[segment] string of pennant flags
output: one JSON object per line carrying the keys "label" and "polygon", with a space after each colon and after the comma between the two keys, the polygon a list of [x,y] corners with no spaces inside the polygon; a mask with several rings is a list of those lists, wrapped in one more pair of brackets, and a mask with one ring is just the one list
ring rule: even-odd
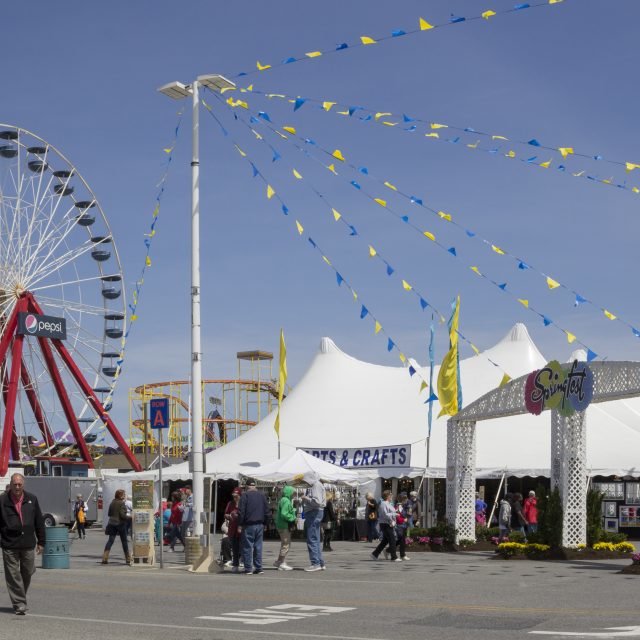
{"label": "string of pennant flags", "polygon": [[[287,133],[309,145],[316,147],[334,162],[328,166],[323,165],[334,172],[336,159],[344,163],[352,169],[365,175],[371,180],[377,182],[412,204],[420,207],[450,224],[467,237],[477,240],[490,250],[494,254],[512,259],[519,272],[529,270],[541,277],[549,290],[562,289],[571,294],[574,306],[589,305],[601,312],[602,316],[610,321],[617,321],[629,329],[636,338],[640,337],[640,331],[630,322],[615,312],[583,295],[574,288],[559,281],[555,277],[536,267],[527,260],[520,257],[475,231],[457,222],[451,214],[429,206],[423,199],[404,191],[384,178],[378,177],[373,174],[365,167],[355,165],[346,161],[340,152],[332,152],[318,144],[315,139],[307,138],[298,135],[294,126],[284,126],[283,128]],[[271,118],[266,111],[257,111],[259,117],[273,125]],[[236,101],[227,99],[227,103],[231,106],[239,106]],[[391,213],[406,222],[405,217],[393,212]],[[249,108],[248,102],[244,101],[242,106]],[[371,198],[380,204],[379,199]],[[273,130],[278,133],[278,129]]]}
{"label": "string of pennant flags", "polygon": [[143,240],[144,247],[142,268],[133,288],[130,303],[128,303],[129,321],[126,332],[122,339],[120,357],[116,362],[116,373],[114,378],[119,377],[124,361],[126,342],[135,323],[138,319],[138,309],[147,271],[152,265],[151,254],[160,214],[162,201],[173,158],[173,154],[178,138],[181,126],[184,108],[178,112],[178,120],[174,130],[173,140],[169,146],[163,148],[165,159],[162,176],[156,185],[157,189],[154,206],[151,213],[151,219]]}
{"label": "string of pennant flags", "polygon": [[487,9],[471,16],[465,16],[451,14],[447,21],[439,22],[431,22],[420,16],[415,22],[413,27],[393,29],[389,34],[372,36],[368,35],[363,35],[353,42],[342,42],[333,47],[325,49],[311,50],[300,55],[285,57],[282,61],[272,63],[257,61],[255,69],[248,71],[242,71],[230,76],[235,78],[264,72],[291,64],[317,59],[324,56],[368,46],[376,45],[401,38],[424,33],[467,22],[478,21],[489,22],[497,17],[533,9],[561,4],[565,0],[545,0],[541,2],[525,2],[516,4],[504,10]]}
{"label": "string of pennant flags", "polygon": [[[410,377],[417,376],[421,381],[419,392],[430,388],[430,394],[425,403],[430,403],[438,399],[433,390],[411,362],[399,345],[383,326],[380,320],[368,305],[363,302],[351,283],[333,263],[327,254],[311,236],[305,233],[305,228],[300,220],[293,217],[297,235],[306,241],[320,256],[325,264],[332,269],[338,287],[344,286],[351,294],[352,300],[359,305],[361,319],[369,318],[373,323],[375,335],[382,334],[386,339],[386,347],[388,352],[396,352],[400,361],[407,367]],[[237,153],[249,164],[253,177],[258,179],[263,183],[267,200],[273,200],[279,203],[281,212],[286,216],[291,215],[291,210],[279,193],[272,185],[256,162],[232,137],[213,112],[210,106],[203,103],[212,117],[220,127],[224,135],[230,138]],[[475,353],[481,356],[503,372],[503,382],[510,380],[510,376],[501,366],[479,350],[468,338],[458,331],[460,338],[472,347]],[[240,122],[249,128],[257,140],[264,143],[273,151],[273,147],[257,132],[237,116],[236,121]],[[443,315],[432,305],[421,297],[421,306],[424,311],[429,305],[440,318],[441,322],[447,321]],[[415,292],[403,279],[403,289]],[[342,220],[341,215],[334,220]]]}
{"label": "string of pennant flags", "polygon": [[[353,224],[333,206],[326,196],[321,193],[310,183],[304,180],[303,176],[295,167],[290,171],[296,180],[303,180],[311,191],[320,198],[330,211],[334,221],[343,223],[347,229],[350,236],[358,237],[367,244],[369,257],[380,260],[385,266],[385,271],[388,276],[396,275],[401,281],[403,290],[413,294],[418,298],[420,306],[423,311],[430,307],[438,316],[441,323],[447,322],[445,316],[416,288],[405,279],[398,275],[395,268],[370,244],[362,237]],[[254,178],[259,178],[265,183],[267,200],[274,198],[280,202],[281,210],[284,215],[289,215],[290,209],[254,161],[238,144],[234,142],[235,149],[249,164]],[[506,382],[512,378],[504,368],[485,353],[480,351],[472,341],[459,330],[457,330],[458,337],[472,348],[475,354],[482,357],[503,373],[502,383]],[[257,140],[269,148],[274,162],[282,158],[281,154],[264,137],[242,118],[234,113],[234,119],[247,127]],[[212,108],[203,100],[204,105],[221,128],[225,136],[230,135],[213,113]],[[326,263],[336,271],[336,279],[339,287],[345,279],[330,261]],[[362,318],[372,315],[368,307],[362,304],[360,313]],[[304,229],[300,222],[296,220],[297,231],[301,235]],[[375,324],[376,335],[382,328],[378,321],[373,317]],[[396,344],[388,335],[388,351]],[[589,349],[590,359],[596,358],[596,354]]]}
{"label": "string of pennant flags", "polygon": [[[458,125],[432,121],[406,114],[396,115],[388,111],[375,110],[365,106],[350,106],[326,99],[296,97],[285,94],[261,91],[251,85],[238,90],[264,96],[268,99],[280,99],[292,104],[294,112],[309,102],[322,111],[394,128],[409,133],[419,132],[426,138],[432,141],[456,145],[460,148],[518,161],[524,164],[547,170],[552,169],[573,177],[640,195],[640,187],[615,178],[616,176],[602,177],[584,169],[570,170],[566,163],[570,157],[588,160],[618,168],[624,168],[626,175],[640,169],[640,163],[606,158],[603,154],[582,152],[571,146],[552,146],[541,142],[535,137],[525,140],[511,138],[504,135],[486,132],[470,126],[462,127]],[[555,162],[553,157],[544,159],[538,156],[542,151],[560,158],[560,162]],[[481,144],[481,138],[491,142],[490,146]],[[513,147],[524,147],[526,151],[516,152]],[[452,136],[447,135],[446,130],[454,132]],[[228,88],[223,91],[236,90],[235,88]],[[533,148],[536,155],[531,155]]]}
{"label": "string of pennant flags", "polygon": [[[368,177],[368,169],[349,164],[340,150],[330,152],[320,147],[316,141],[299,137],[294,127],[287,126],[281,127],[289,136],[275,128],[269,116],[263,112],[258,112],[263,114],[260,119],[251,115],[253,124],[260,123],[304,153],[305,156],[319,163],[333,174],[357,189],[358,192],[372,202],[378,205],[443,251],[455,258],[459,258],[457,249],[453,246],[449,247],[438,240],[433,232],[425,230],[412,222],[410,216],[397,212],[385,199],[375,196],[362,187],[361,183],[342,176],[336,169],[336,160]],[[516,301],[526,309],[535,314],[543,321],[544,326],[553,326],[564,334],[569,344],[577,343],[585,349],[588,361],[594,360],[599,355],[572,332],[564,328],[533,306],[526,297],[521,297],[507,288],[507,283],[495,280],[475,267],[467,265],[471,271]],[[324,153],[329,155],[334,162],[327,166],[304,148],[291,142],[290,136],[303,140],[306,144],[319,149]],[[395,274],[395,270],[388,261],[380,256],[374,246],[369,244],[369,257],[378,258],[385,264],[387,275]],[[335,220],[345,222],[344,216],[330,205]],[[440,211],[436,215],[449,223],[452,218],[449,214]],[[350,235],[359,235],[355,227],[346,220],[346,225],[350,231]],[[281,154],[270,144],[273,155],[273,161],[280,160]],[[413,286],[403,278],[403,287],[408,291],[413,291]],[[424,207],[424,203],[418,197],[410,196],[411,201]],[[250,127],[257,139],[264,142],[262,135]],[[302,179],[300,172],[294,169],[294,178]],[[396,187],[388,182],[384,184],[392,190],[397,191]],[[423,297],[419,296],[424,309],[428,304]],[[470,343],[475,352],[478,352],[476,347]],[[494,245],[498,251],[502,250]]]}

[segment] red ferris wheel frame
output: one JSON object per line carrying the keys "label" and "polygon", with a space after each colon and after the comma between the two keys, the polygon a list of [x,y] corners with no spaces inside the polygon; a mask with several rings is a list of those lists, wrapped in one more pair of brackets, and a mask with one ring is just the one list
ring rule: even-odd
{"label": "red ferris wheel frame", "polygon": [[[0,365],[7,363],[7,353],[11,347],[11,366],[7,380],[6,367],[2,383],[2,394],[5,407],[5,414],[0,447],[0,476],[6,475],[9,466],[10,454],[17,460],[19,454],[19,447],[15,424],[15,412],[20,382],[43,437],[48,446],[53,445],[53,437],[44,412],[33,386],[22,355],[24,335],[18,332],[18,313],[23,312],[38,314],[43,313],[31,292],[25,292],[18,300],[14,309],[6,323],[0,343]],[[141,466],[129,448],[92,388],[60,339],[41,337],[37,337],[44,361],[51,378],[71,432],[76,442],[83,461],[93,467],[93,461],[83,436],[77,419],[54,357],[55,351],[81,390],[89,404],[104,423],[127,460],[134,470],[141,471]]]}

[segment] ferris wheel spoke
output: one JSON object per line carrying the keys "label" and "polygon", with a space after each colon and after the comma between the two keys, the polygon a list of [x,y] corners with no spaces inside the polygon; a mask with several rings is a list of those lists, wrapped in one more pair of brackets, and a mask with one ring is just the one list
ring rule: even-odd
{"label": "ferris wheel spoke", "polygon": [[[31,269],[34,262],[39,258],[41,262],[46,262],[50,257],[59,247],[76,226],[77,221],[74,215],[74,210],[71,206],[67,211],[62,214],[60,222],[51,228],[51,223],[54,218],[54,213],[47,217],[47,223],[45,228],[40,235],[40,239],[26,267],[27,271]],[[44,255],[40,255],[44,248],[47,253]]]}
{"label": "ferris wheel spoke", "polygon": [[74,261],[81,256],[92,250],[94,246],[90,240],[76,249],[71,249],[61,256],[48,263],[41,265],[39,269],[32,273],[26,283],[29,287],[33,286],[47,277],[52,273],[58,271],[68,264]]}
{"label": "ferris wheel spoke", "polygon": [[86,313],[98,316],[104,316],[105,310],[103,307],[96,306],[76,301],[45,296],[40,296],[38,300],[41,306],[64,309],[66,311],[72,311]]}
{"label": "ferris wheel spoke", "polygon": [[80,278],[59,283],[58,283],[36,287],[31,286],[29,289],[31,292],[35,292],[61,287],[75,285],[77,284],[95,281],[103,281],[103,277],[113,277],[118,274],[106,274],[106,276],[101,275],[92,277],[84,278]]}

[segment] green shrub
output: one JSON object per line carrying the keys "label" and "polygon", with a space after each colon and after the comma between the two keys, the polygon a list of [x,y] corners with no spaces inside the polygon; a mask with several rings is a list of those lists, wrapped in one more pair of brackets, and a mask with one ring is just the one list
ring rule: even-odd
{"label": "green shrub", "polygon": [[511,531],[509,534],[509,541],[515,543],[524,543],[526,539],[525,535],[522,533],[518,531]]}
{"label": "green shrub", "polygon": [[602,531],[599,542],[608,542],[614,544],[618,544],[626,541],[628,537],[626,533],[620,533],[606,532]]}
{"label": "green shrub", "polygon": [[498,527],[489,527],[482,525],[476,524],[476,539],[481,540],[490,541],[492,537],[496,537],[499,535],[499,531]]}
{"label": "green shrub", "polygon": [[539,531],[542,543],[549,545],[553,549],[559,549],[562,545],[563,521],[563,515],[560,494],[557,486],[548,497],[542,491],[538,499]]}
{"label": "green shrub", "polygon": [[605,494],[593,489],[588,490],[586,500],[586,529],[587,545],[591,547],[598,542],[602,540],[602,500]]}
{"label": "green shrub", "polygon": [[473,540],[467,539],[460,539],[458,543],[458,547],[464,548],[469,547],[475,544]]}

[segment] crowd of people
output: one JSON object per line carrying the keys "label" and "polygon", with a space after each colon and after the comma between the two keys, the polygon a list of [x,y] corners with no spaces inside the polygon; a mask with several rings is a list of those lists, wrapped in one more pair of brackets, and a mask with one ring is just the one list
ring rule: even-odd
{"label": "crowd of people", "polygon": [[395,502],[391,490],[385,490],[382,494],[382,498],[378,503],[372,493],[366,494],[365,518],[367,522],[367,538],[370,543],[379,539],[379,543],[371,555],[372,560],[379,560],[382,553],[385,559],[395,562],[400,562],[410,560],[405,551],[405,543],[408,530],[418,523],[420,518],[420,506],[417,492],[412,492],[408,495],[404,492],[399,493]]}
{"label": "crowd of people", "polygon": [[526,539],[527,533],[536,533],[538,525],[538,515],[537,500],[535,492],[533,490],[529,492],[527,499],[523,501],[523,496],[519,493],[507,493],[500,502],[498,515],[499,541],[501,542],[508,539],[510,533],[515,531],[521,533]]}
{"label": "crowd of people", "polygon": [[[243,490],[239,487],[233,490],[232,497],[225,510],[225,522],[223,526],[222,562],[235,573],[258,575],[264,573],[262,556],[264,532],[272,515],[266,496],[258,490],[255,480],[248,479]],[[304,527],[310,564],[305,570],[309,572],[321,571],[326,568],[323,552],[332,551],[331,544],[332,531],[337,521],[333,503],[333,494],[326,491],[323,483],[318,480],[312,484],[301,498],[301,505],[304,510]],[[296,529],[298,518],[297,510],[298,504],[293,500],[294,488],[290,486],[285,486],[273,516],[280,540],[280,548],[273,566],[282,571],[288,571],[293,569],[286,561],[290,548],[292,531]]]}

